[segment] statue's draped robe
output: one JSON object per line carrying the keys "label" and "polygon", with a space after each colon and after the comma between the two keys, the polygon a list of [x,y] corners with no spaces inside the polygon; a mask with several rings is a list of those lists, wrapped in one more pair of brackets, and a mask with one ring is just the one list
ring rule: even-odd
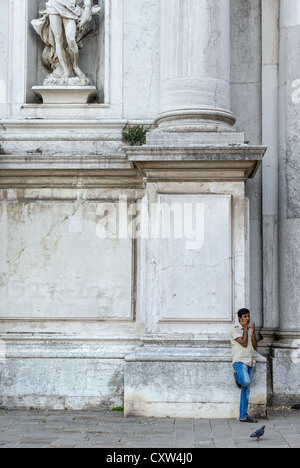
{"label": "statue's draped robe", "polygon": [[56,48],[55,43],[55,39],[52,31],[50,26],[49,15],[46,11],[41,18],[32,20],[32,25],[43,41],[46,46],[43,52],[42,60],[44,65],[48,68],[54,68],[54,65],[57,60]]}
{"label": "statue's draped robe", "polygon": [[49,15],[59,15],[63,18],[70,19],[77,21],[79,20],[82,14],[82,8],[77,5],[75,0],[49,0],[46,3],[46,11],[42,12],[43,17],[31,21],[32,25],[43,41],[46,46],[43,52],[43,56],[42,59],[45,67],[55,69],[58,65],[57,55],[56,52],[55,39],[52,31],[50,25]]}
{"label": "statue's draped robe", "polygon": [[[46,10],[39,13],[43,16],[39,18],[31,21],[32,26],[45,44],[42,57],[43,65],[53,72],[45,80],[46,84],[55,84],[60,77],[63,77],[64,71],[57,57],[55,38],[50,25],[50,15],[57,15],[64,19],[75,20],[77,25],[76,40],[79,48],[81,48],[81,41],[84,31],[84,30],[79,27],[80,21],[83,14],[83,9],[78,5],[76,0],[48,0],[46,3]],[[91,6],[91,15],[99,15],[102,9],[97,5]],[[72,69],[68,46],[65,39],[65,49],[67,52],[67,58],[69,62],[70,72]]]}

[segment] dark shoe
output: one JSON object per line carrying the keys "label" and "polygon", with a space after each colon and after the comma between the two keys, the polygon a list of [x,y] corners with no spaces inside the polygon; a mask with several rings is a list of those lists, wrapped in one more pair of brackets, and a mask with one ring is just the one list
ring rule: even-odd
{"label": "dark shoe", "polygon": [[244,419],[240,419],[240,422],[253,423],[257,423],[258,421],[248,416],[246,416],[248,417]]}
{"label": "dark shoe", "polygon": [[237,372],[235,372],[234,375],[235,382],[238,388],[241,389],[241,385],[237,382],[236,376]]}

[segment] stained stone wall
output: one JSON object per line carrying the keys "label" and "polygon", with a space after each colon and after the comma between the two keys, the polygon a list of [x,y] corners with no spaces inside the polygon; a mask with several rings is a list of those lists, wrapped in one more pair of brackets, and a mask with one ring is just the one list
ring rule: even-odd
{"label": "stained stone wall", "polygon": [[9,4],[5,0],[1,0],[0,5],[1,16],[0,19],[0,61],[2,65],[0,69],[0,114],[2,118],[5,118],[7,114],[8,88],[8,69],[9,71],[8,62],[8,32],[9,28],[8,24],[8,20]]}
{"label": "stained stone wall", "polygon": [[[31,406],[87,408],[121,406],[125,400],[128,414],[156,411],[161,416],[168,401],[168,414],[181,414],[185,405],[197,416],[220,417],[220,407],[232,418],[238,409],[238,394],[231,376],[229,330],[236,322],[237,308],[249,306],[259,334],[259,370],[255,379],[252,408],[264,415],[267,402],[289,403],[298,398],[299,365],[295,356],[299,343],[298,277],[299,270],[297,182],[299,105],[293,98],[298,77],[299,0],[224,0],[221,16],[218,0],[168,0],[169,9],[162,6],[163,0],[100,0],[104,10],[97,33],[84,40],[80,63],[98,90],[98,100],[89,104],[49,105],[38,103],[30,88],[42,83],[45,71],[41,63],[42,43],[29,24],[43,6],[44,0],[0,0],[0,338],[5,344],[5,356],[0,359],[0,404],[13,407]],[[134,217],[136,203],[184,206],[193,199],[206,207],[200,216],[209,214],[204,238],[209,240],[200,252],[185,250],[185,240],[101,239],[96,230],[105,205],[119,209],[119,196],[125,197]],[[122,140],[122,131],[126,124],[152,126],[145,147],[131,149]],[[201,32],[189,14],[205,8]],[[187,387],[172,389],[176,375],[191,378]],[[193,80],[192,70],[201,77],[201,66],[205,67],[205,79]],[[185,116],[183,96],[193,97]],[[170,87],[167,78],[177,78],[175,95]],[[177,10],[186,14],[182,21],[174,14]],[[201,379],[203,392],[198,394],[197,379]],[[198,60],[196,68],[191,67],[191,57]],[[202,48],[196,41],[209,41]],[[151,378],[147,388],[147,368]]]}

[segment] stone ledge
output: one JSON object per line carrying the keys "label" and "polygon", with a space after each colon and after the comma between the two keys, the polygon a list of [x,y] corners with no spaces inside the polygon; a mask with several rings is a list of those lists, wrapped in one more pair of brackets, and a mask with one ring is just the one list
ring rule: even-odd
{"label": "stone ledge", "polygon": [[[229,341],[226,341],[223,346],[210,344],[210,346],[205,344],[199,345],[187,344],[185,345],[180,343],[174,344],[163,344],[159,345],[155,344],[150,344],[141,346],[135,349],[133,353],[125,357],[125,362],[206,362],[232,362],[232,355]],[[256,352],[256,361],[259,363],[266,363],[267,359]]]}
{"label": "stone ledge", "polygon": [[243,181],[254,177],[261,163],[267,147],[261,146],[235,145],[216,145],[166,146],[153,146],[145,145],[141,147],[124,147],[125,153],[132,165],[138,169],[142,175],[150,181],[153,180],[220,180]]}

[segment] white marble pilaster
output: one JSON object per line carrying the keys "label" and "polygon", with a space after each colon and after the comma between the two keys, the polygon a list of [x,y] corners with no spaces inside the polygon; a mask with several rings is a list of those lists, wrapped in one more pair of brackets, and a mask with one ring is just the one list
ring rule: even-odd
{"label": "white marble pilaster", "polygon": [[267,0],[262,3],[262,125],[262,141],[268,148],[262,164],[262,186],[263,258],[263,310],[264,344],[266,339],[265,332],[272,335],[274,331],[279,325],[278,264],[278,167],[279,163],[278,154],[278,128],[279,124],[278,109],[278,74],[279,52],[278,48],[279,40],[278,28],[279,12],[279,0]]}
{"label": "white marble pilaster", "polygon": [[280,284],[280,330],[300,330],[300,294],[299,290],[300,270],[299,236],[300,224],[300,204],[299,200],[300,180],[300,161],[299,157],[300,143],[300,102],[297,98],[297,83],[300,78],[300,58],[298,46],[300,39],[300,6],[298,0],[282,0],[281,4],[280,27],[280,97],[279,101],[280,131],[280,144],[279,153],[280,163],[279,167],[280,173],[279,196],[280,220]]}
{"label": "white marble pilaster", "polygon": [[299,234],[300,228],[300,204],[299,200],[300,182],[300,161],[299,157],[300,143],[300,58],[299,54],[300,28],[300,5],[298,0],[282,0],[280,15],[280,49],[279,72],[279,267],[279,289],[280,329],[276,333],[279,340],[273,344],[273,384],[274,398],[276,403],[292,404],[298,401],[300,369],[298,360],[300,343],[300,294],[299,290],[300,272]]}

